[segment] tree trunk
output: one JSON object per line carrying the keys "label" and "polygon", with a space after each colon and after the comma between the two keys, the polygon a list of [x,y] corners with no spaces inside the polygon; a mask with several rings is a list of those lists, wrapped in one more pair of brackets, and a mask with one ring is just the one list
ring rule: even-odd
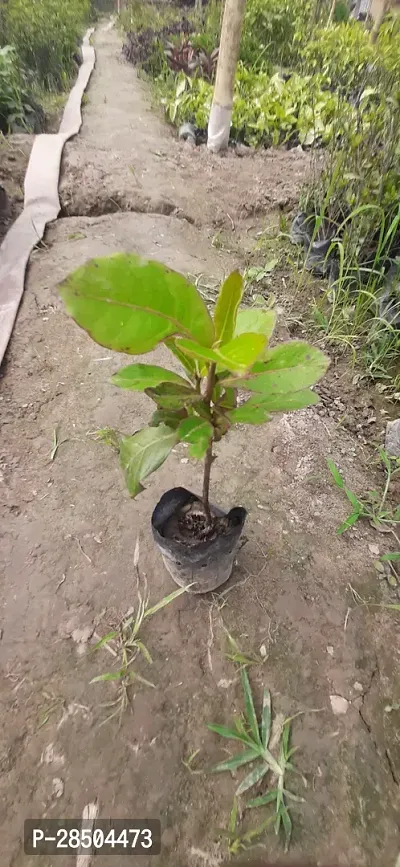
{"label": "tree trunk", "polygon": [[236,68],[239,55],[241,34],[246,0],[226,0],[222,24],[220,46],[213,99],[208,126],[208,148],[213,152],[225,151],[228,147],[232,113],[234,84]]}
{"label": "tree trunk", "polygon": [[381,25],[386,15],[391,7],[391,0],[383,0],[381,7],[378,13],[373,26],[371,33],[371,43],[374,44],[376,43],[378,38]]}

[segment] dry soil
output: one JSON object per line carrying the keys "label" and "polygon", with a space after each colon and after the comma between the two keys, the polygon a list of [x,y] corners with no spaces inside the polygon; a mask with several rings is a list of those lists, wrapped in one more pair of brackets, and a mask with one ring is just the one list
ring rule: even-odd
{"label": "dry soil", "polygon": [[[143,625],[142,636],[154,663],[139,662],[136,669],[156,687],[136,686],[120,727],[116,719],[102,725],[117,690],[113,683],[89,683],[94,677],[113,668],[115,658],[104,649],[92,652],[92,645],[137,603],[136,542],[139,538],[139,570],[154,603],[174,589],[150,538],[150,515],[161,493],[178,483],[198,492],[202,470],[180,445],[135,502],[127,494],[112,450],[94,440],[93,432],[107,424],[129,434],[147,421],[151,410],[149,399],[114,389],[107,379],[125,360],[97,346],[66,317],[57,293],[58,282],[88,258],[126,249],[154,257],[183,272],[217,278],[242,261],[239,243],[233,256],[211,244],[220,225],[245,233],[252,213],[254,237],[263,220],[294,204],[309,164],[305,154],[284,152],[220,159],[178,142],[152,109],[148,88],[121,58],[118,32],[100,28],[95,37],[97,64],[88,91],[81,134],[66,148],[61,186],[63,217],[49,228],[44,243],[32,256],[26,290],[2,373],[0,477],[2,494],[0,620],[1,695],[0,773],[1,864],[7,867],[73,867],[77,856],[33,857],[23,854],[23,820],[28,817],[78,817],[88,803],[97,801],[101,816],[161,818],[163,833],[162,855],[137,859],[145,867],[216,867],[227,854],[217,830],[227,826],[236,782],[230,774],[210,775],[208,769],[236,748],[207,729],[207,722],[227,723],[244,707],[236,668],[226,657],[226,627],[246,652],[261,653],[263,662],[248,669],[258,703],[263,685],[270,687],[276,712],[297,716],[292,723],[296,765],[308,782],[294,775],[289,784],[306,802],[293,805],[292,859],[301,855],[347,867],[394,867],[400,848],[399,821],[400,742],[399,708],[398,612],[355,604],[352,588],[365,600],[397,602],[396,590],[379,581],[373,562],[392,542],[363,524],[339,538],[334,531],[347,512],[346,501],[330,481],[325,459],[331,454],[357,492],[376,483],[368,446],[338,425],[336,417],[313,409],[277,418],[269,426],[232,431],[221,446],[213,470],[212,497],[222,508],[242,503],[248,510],[247,537],[229,585],[212,598],[182,596]],[[281,856],[284,849],[271,830],[263,840],[270,855]],[[346,714],[334,715],[330,695],[347,699]],[[170,363],[162,348],[147,359]],[[130,859],[115,854],[113,867],[123,867]],[[53,431],[57,431],[59,448],[51,461]],[[110,863],[100,852],[93,861],[99,867]],[[245,815],[245,826],[263,818]],[[186,759],[199,750],[191,766]]]}

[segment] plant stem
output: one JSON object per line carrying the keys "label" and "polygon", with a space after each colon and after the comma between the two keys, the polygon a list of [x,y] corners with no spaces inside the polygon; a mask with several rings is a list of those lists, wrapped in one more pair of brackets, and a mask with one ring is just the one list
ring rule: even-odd
{"label": "plant stem", "polygon": [[205,512],[207,520],[209,527],[212,523],[212,517],[209,502],[209,496],[210,478],[211,466],[213,461],[212,446],[212,442],[207,451],[205,459],[203,482],[203,486],[202,499]]}
{"label": "plant stem", "polygon": [[[212,450],[213,440],[212,440],[207,450],[205,460],[203,482],[203,486],[202,499],[207,521],[210,527],[212,524],[212,518],[209,501],[210,473],[213,460],[213,455]],[[207,378],[206,387],[204,395],[204,401],[210,408],[215,384],[216,366],[215,363],[210,365]]]}

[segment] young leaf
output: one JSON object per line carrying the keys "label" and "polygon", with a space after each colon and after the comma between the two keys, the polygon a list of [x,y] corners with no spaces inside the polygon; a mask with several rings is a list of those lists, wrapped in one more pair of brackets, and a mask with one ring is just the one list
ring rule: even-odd
{"label": "young leaf", "polygon": [[248,333],[237,336],[229,342],[218,348],[210,349],[195,342],[184,338],[180,338],[176,341],[178,348],[182,349],[184,353],[199,360],[214,363],[222,366],[235,373],[243,373],[251,368],[255,361],[262,353],[265,348],[266,342],[265,335]]}
{"label": "young leaf", "polygon": [[250,684],[246,668],[241,668],[241,682],[245,701],[246,715],[253,738],[255,742],[261,745],[261,739],[256,715],[254,705]]}
{"label": "young leaf", "polygon": [[249,801],[246,805],[247,808],[257,808],[268,804],[276,800],[278,794],[278,790],[272,790],[264,795],[255,798]]}
{"label": "young leaf", "polygon": [[143,490],[142,481],[163,463],[178,440],[177,432],[161,423],[157,428],[144,428],[132,436],[122,437],[120,447],[120,464],[124,472],[126,482],[130,495],[134,497]]}
{"label": "young leaf", "polygon": [[235,336],[244,333],[250,332],[263,334],[267,339],[267,344],[270,340],[276,323],[276,313],[272,310],[265,310],[253,308],[244,308],[238,311],[236,322]]}
{"label": "young leaf", "polygon": [[390,562],[400,561],[400,552],[392,552],[382,555],[380,558],[381,562],[389,561]]}
{"label": "young leaf", "polygon": [[213,324],[205,304],[196,289],[181,275],[154,261],[147,261],[133,254],[120,253],[111,256],[92,260],[72,273],[60,286],[60,293],[69,314],[98,343],[110,349],[131,354],[145,353],[155,348],[157,344],[170,337],[181,335],[200,342],[203,346],[212,346],[215,337]]}
{"label": "young leaf", "polygon": [[243,282],[242,277],[239,272],[235,271],[225,280],[221,287],[217,301],[214,314],[214,323],[216,339],[216,345],[224,344],[231,340],[234,334],[237,311],[242,297],[243,289]]}
{"label": "young leaf", "polygon": [[192,458],[202,459],[205,455],[213,437],[213,427],[209,421],[198,417],[191,417],[184,420],[180,425],[177,432],[181,442],[186,442],[190,443],[189,454]]}
{"label": "young leaf", "polygon": [[185,406],[191,405],[202,400],[202,396],[199,392],[194,390],[189,383],[186,385],[178,384],[174,382],[164,382],[153,388],[146,388],[145,392],[157,405],[160,409],[173,410],[178,410]]}
{"label": "young leaf", "polygon": [[88,683],[92,684],[100,682],[121,680],[125,676],[126,672],[124,668],[120,670],[115,672],[108,672],[97,676],[91,679]]}
{"label": "young leaf", "polygon": [[191,385],[183,378],[169,370],[158,366],[136,363],[122,368],[111,377],[112,384],[124,389],[143,391],[147,388],[156,387],[162,383],[168,382],[178,384],[187,388]]}
{"label": "young leaf", "polygon": [[327,370],[330,360],[319,350],[302,341],[293,341],[286,344],[279,345],[266,353],[265,360],[256,362],[249,373],[241,380],[234,377],[228,377],[221,381],[221,385],[227,385],[261,393],[265,395],[275,395],[301,391],[315,384]]}
{"label": "young leaf", "polygon": [[292,822],[288,810],[283,802],[280,807],[280,814],[282,822],[285,835],[285,854],[289,848],[292,831]]}
{"label": "young leaf", "polygon": [[328,467],[331,473],[336,484],[340,489],[344,489],[344,481],[338,469],[334,463],[331,459],[327,459]]}
{"label": "young leaf", "polygon": [[260,758],[260,754],[257,750],[253,749],[248,749],[229,759],[225,761],[220,763],[214,768],[214,772],[220,772],[230,770],[232,771],[243,765],[254,761],[258,758]]}
{"label": "young leaf", "polygon": [[143,615],[143,619],[153,615],[165,607],[188,590],[188,587],[193,585],[189,585],[184,587],[171,592],[171,593],[164,597],[157,603],[153,606],[145,610]]}
{"label": "young leaf", "polygon": [[262,764],[259,765],[245,777],[236,790],[236,796],[239,796],[255,785],[260,782],[269,770],[269,766]]}
{"label": "young leaf", "polygon": [[248,745],[253,743],[252,742],[245,733],[243,735],[235,730],[225,726],[216,724],[207,724],[208,729],[212,731],[225,738],[230,739],[238,740]]}
{"label": "young leaf", "polygon": [[272,710],[271,705],[271,695],[269,690],[266,688],[264,689],[261,726],[261,738],[262,744],[265,749],[268,748],[271,726],[271,714]]}
{"label": "young leaf", "polygon": [[337,534],[340,535],[356,523],[360,516],[360,511],[355,511],[337,528]]}

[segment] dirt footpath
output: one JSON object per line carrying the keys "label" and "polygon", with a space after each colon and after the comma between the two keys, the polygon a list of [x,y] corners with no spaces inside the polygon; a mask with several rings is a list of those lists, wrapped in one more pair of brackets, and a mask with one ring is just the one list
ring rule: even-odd
{"label": "dirt footpath", "polygon": [[[124,249],[157,258],[183,272],[220,277],[241,260],[211,245],[219,220],[241,225],[251,211],[267,220],[271,208],[284,208],[294,201],[308,164],[304,154],[279,153],[221,160],[177,143],[150,106],[149,93],[121,58],[118,33],[101,30],[96,36],[97,64],[89,88],[82,133],[67,146],[61,187],[64,217],[48,230],[43,247],[32,255],[26,291],[2,374],[0,478],[1,482],[0,695],[0,811],[2,866],[16,867],[74,867],[77,856],[33,857],[23,854],[23,820],[29,817],[80,817],[86,804],[97,801],[101,816],[161,818],[163,834],[162,856],[141,856],[142,867],[217,867],[227,853],[217,830],[227,828],[236,782],[229,774],[212,775],[207,772],[232,747],[207,729],[207,722],[227,724],[244,708],[237,671],[227,658],[224,625],[246,651],[260,654],[263,661],[249,669],[257,701],[265,684],[270,688],[275,709],[289,716],[305,711],[292,722],[297,764],[308,785],[293,775],[289,787],[306,800],[293,806],[292,858],[301,854],[347,867],[393,867],[400,849],[399,818],[400,743],[398,711],[384,711],[399,702],[398,613],[377,608],[355,607],[351,587],[367,600],[397,601],[372,568],[377,549],[385,550],[382,538],[363,525],[338,538],[334,530],[347,513],[346,504],[329,480],[325,457],[332,455],[356,491],[373,485],[367,448],[313,408],[280,418],[265,427],[237,430],[227,436],[214,467],[212,496],[222,507],[241,503],[248,509],[247,538],[232,579],[222,593],[209,598],[183,596],[145,623],[142,635],[154,663],[138,662],[137,670],[156,687],[137,686],[119,728],[116,719],[101,725],[110,711],[103,705],[115,698],[115,684],[89,682],[112,667],[114,659],[103,649],[93,653],[90,647],[137,603],[137,578],[133,564],[136,539],[140,540],[139,570],[154,603],[174,589],[150,538],[149,525],[152,508],[163,491],[177,483],[199,491],[202,470],[179,445],[137,501],[129,500],[112,450],[94,440],[93,432],[107,424],[129,434],[147,421],[151,410],[148,398],[115,390],[107,381],[124,360],[96,345],[65,316],[57,294],[57,282],[90,257]],[[282,844],[270,830],[264,840],[268,854],[283,855]],[[346,713],[336,717],[331,707],[332,694],[347,699]],[[157,350],[147,361],[169,364],[165,351]],[[97,853],[93,867],[105,867],[109,858]],[[128,859],[115,854],[113,867],[123,867]],[[60,447],[50,459],[55,430]]]}

